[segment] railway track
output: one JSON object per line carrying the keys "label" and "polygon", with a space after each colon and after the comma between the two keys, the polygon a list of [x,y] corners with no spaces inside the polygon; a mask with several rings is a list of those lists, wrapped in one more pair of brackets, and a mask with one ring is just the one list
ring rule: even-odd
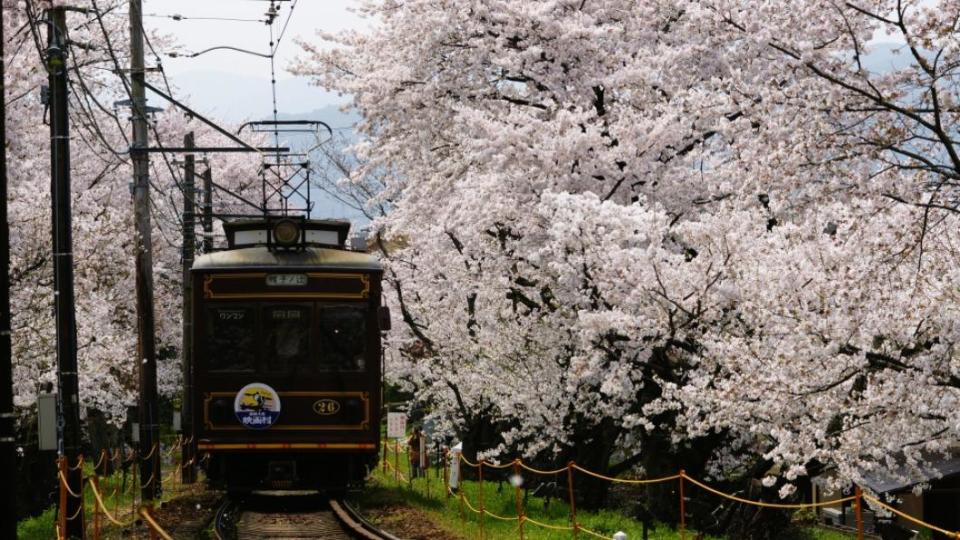
{"label": "railway track", "polygon": [[362,539],[367,540],[400,540],[394,536],[380,530],[368,522],[350,505],[342,500],[328,499],[313,493],[307,494],[256,494],[237,499],[226,497],[215,518],[215,534],[222,540],[300,540],[313,539],[346,540]]}

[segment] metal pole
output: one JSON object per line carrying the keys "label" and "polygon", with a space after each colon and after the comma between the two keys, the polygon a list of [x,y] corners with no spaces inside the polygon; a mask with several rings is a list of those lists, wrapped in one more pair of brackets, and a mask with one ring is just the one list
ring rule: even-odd
{"label": "metal pole", "polygon": [[0,470],[7,471],[10,485],[0,493],[0,538],[16,538],[17,511],[16,496],[18,484],[16,448],[16,420],[13,401],[12,349],[9,270],[10,258],[9,227],[7,205],[6,137],[5,124],[5,80],[3,10],[0,10]]}
{"label": "metal pole", "polygon": [[[183,391],[181,411],[182,441],[181,449],[182,483],[191,484],[195,482],[195,468],[192,463],[193,455],[193,373],[192,369],[193,349],[193,289],[190,271],[194,261],[196,243],[195,234],[195,156],[188,153],[185,157],[183,191],[182,286],[183,297],[182,302],[183,320],[182,333]],[[194,134],[191,132],[184,136],[184,147],[194,147]]]}
{"label": "metal pole", "polygon": [[208,168],[202,173],[203,185],[203,214],[202,218],[203,240],[203,253],[209,253],[213,251],[213,226],[212,187],[212,171]]}
{"label": "metal pole", "polygon": [[149,159],[147,154],[139,150],[147,147],[147,119],[145,110],[144,59],[141,0],[130,0],[129,4],[133,137],[131,157],[133,162],[137,316],[138,320],[138,356],[140,395],[139,411],[140,451],[145,458],[140,465],[142,499],[146,502],[155,499],[161,491],[160,450],[152,451],[159,442],[159,423],[157,401],[157,374],[156,370],[154,308],[152,269],[152,243],[149,190]]}
{"label": "metal pole", "polygon": [[[64,473],[69,487],[74,493],[80,493],[82,488],[82,469],[71,467],[80,461],[81,442],[77,361],[71,219],[71,193],[67,66],[66,61],[67,50],[66,17],[64,8],[58,7],[48,11],[48,40],[47,59],[50,93],[51,173],[55,301],[59,398],[62,417],[62,454],[66,464]],[[84,538],[84,517],[80,509],[82,500],[68,495],[65,500],[65,538]]]}

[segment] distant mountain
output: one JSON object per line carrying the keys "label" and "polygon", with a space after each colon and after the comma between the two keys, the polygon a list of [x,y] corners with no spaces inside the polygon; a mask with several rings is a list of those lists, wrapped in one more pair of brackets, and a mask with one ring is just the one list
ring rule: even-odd
{"label": "distant mountain", "polygon": [[329,125],[333,130],[340,131],[351,131],[356,124],[360,120],[360,116],[354,111],[346,112],[342,112],[342,105],[329,105],[306,112],[289,113],[281,112],[277,117],[282,120],[317,120],[322,121]]}
{"label": "distant mountain", "polygon": [[[266,119],[272,115],[272,93],[269,79],[215,71],[180,73],[170,81],[176,86],[175,95],[200,113],[224,120],[235,122],[250,120]],[[309,84],[306,78],[278,78],[277,91],[278,111],[291,116],[310,111],[321,111],[329,107],[335,108],[347,99]]]}

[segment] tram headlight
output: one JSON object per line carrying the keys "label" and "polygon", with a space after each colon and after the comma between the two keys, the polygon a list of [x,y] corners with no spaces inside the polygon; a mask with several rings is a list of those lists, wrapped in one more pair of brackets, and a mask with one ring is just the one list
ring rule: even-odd
{"label": "tram headlight", "polygon": [[291,220],[280,220],[273,226],[273,239],[276,244],[283,246],[292,246],[298,243],[300,236],[300,228],[297,223]]}

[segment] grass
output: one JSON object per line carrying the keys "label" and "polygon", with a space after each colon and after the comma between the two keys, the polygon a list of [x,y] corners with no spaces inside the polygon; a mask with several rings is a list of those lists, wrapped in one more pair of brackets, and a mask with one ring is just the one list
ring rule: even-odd
{"label": "grass", "polygon": [[[115,515],[121,522],[129,522],[132,518],[131,507],[135,512],[139,505],[139,489],[134,489],[131,485],[132,477],[128,474],[124,485],[123,474],[119,471],[108,477],[99,477],[98,488],[110,513]],[[19,521],[17,525],[17,532],[19,540],[48,540],[56,538],[57,509],[55,505],[48,508],[39,515]],[[174,489],[170,489],[169,475],[175,468],[174,464],[161,459],[164,484],[164,492],[159,502],[168,500],[180,494]],[[85,525],[88,531],[92,531],[95,499],[91,489],[85,485],[84,494]],[[119,538],[123,535],[120,527],[112,525],[101,513],[100,520],[104,538]],[[92,467],[93,463],[87,462],[84,466],[84,478],[93,473]],[[119,488],[113,496],[115,488]]]}
{"label": "grass", "polygon": [[[373,474],[368,489],[364,492],[361,504],[367,506],[411,505],[423,511],[440,527],[465,540],[519,538],[517,515],[517,493],[508,481],[498,482],[499,478],[481,483],[475,481],[463,481],[463,507],[459,495],[445,496],[443,479],[435,476],[436,470],[429,471],[430,478],[417,478],[412,482],[397,480],[392,468],[385,473],[381,465]],[[525,540],[567,540],[575,537],[570,529],[570,509],[564,497],[550,499],[529,495],[525,501],[521,490],[520,499],[525,516],[538,522],[564,529],[556,530],[542,527],[525,520],[523,534]],[[589,512],[577,509],[577,522],[581,527],[608,538],[622,530],[630,540],[643,538],[643,524],[616,510]],[[807,525],[800,530],[805,540],[849,540],[856,536],[839,531]],[[650,540],[679,540],[682,536],[671,524],[655,524],[647,533]],[[467,503],[475,509],[480,509],[481,491],[485,511],[511,520],[505,521],[486,515],[482,520],[478,513],[470,509]],[[409,470],[405,454],[400,454],[399,461],[402,474],[407,477]],[[688,530],[684,537],[689,540],[699,538],[696,533]],[[595,537],[582,531],[576,538],[589,539]],[[390,466],[394,464],[394,456],[390,455]]]}
{"label": "grass", "polygon": [[[463,481],[463,505],[459,495],[445,496],[443,479],[435,476],[435,470],[430,470],[430,478],[418,478],[411,482],[397,481],[392,469],[384,473],[382,467],[374,472],[370,486],[365,492],[362,504],[372,506],[396,504],[410,504],[422,510],[436,523],[446,530],[465,539],[500,539],[519,538],[517,515],[517,492],[509,482],[500,482],[501,474],[496,480],[483,482]],[[523,538],[531,540],[556,540],[573,538],[573,532],[570,528],[570,507],[565,500],[528,495],[525,501],[521,489],[520,500],[526,519],[523,525]],[[631,540],[643,538],[643,524],[613,509],[587,513],[578,509],[577,520],[579,526],[606,537],[612,537],[617,531],[625,532]],[[681,538],[679,531],[665,524],[657,524],[647,531],[650,540],[672,540]],[[405,456],[401,453],[399,461],[404,475],[408,474]],[[481,493],[485,512],[484,518],[469,508],[480,509]],[[577,538],[592,538],[587,532],[580,532]],[[558,529],[547,528],[534,523],[529,519]],[[695,534],[688,531],[686,538],[692,540]],[[509,519],[498,519],[490,514]]]}

